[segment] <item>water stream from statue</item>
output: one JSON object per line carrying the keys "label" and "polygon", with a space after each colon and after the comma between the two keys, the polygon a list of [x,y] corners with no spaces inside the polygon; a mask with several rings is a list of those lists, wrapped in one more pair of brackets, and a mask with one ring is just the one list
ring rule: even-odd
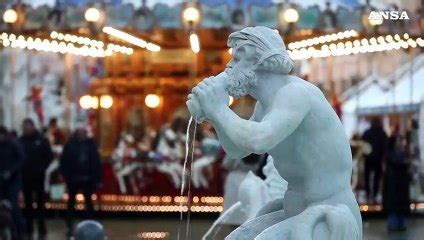
{"label": "water stream from statue", "polygon": [[[196,121],[193,121],[193,117],[191,117],[188,124],[186,133],[185,154],[185,158],[183,170],[183,175],[180,194],[180,222],[183,223],[184,207],[185,199],[187,199],[187,215],[185,231],[185,239],[188,240],[190,239],[190,216],[192,199],[191,186],[192,162],[193,164],[194,147],[196,131],[197,124]],[[181,223],[178,229],[178,240],[180,239],[180,229]]]}

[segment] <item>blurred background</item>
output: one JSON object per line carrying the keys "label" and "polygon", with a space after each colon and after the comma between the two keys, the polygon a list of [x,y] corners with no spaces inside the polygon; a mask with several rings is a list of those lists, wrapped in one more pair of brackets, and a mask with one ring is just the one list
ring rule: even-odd
{"label": "blurred background", "polygon": [[[179,212],[191,212],[191,239],[200,239],[216,218],[237,200],[237,187],[250,170],[260,176],[266,156],[251,155],[244,159],[227,159],[210,124],[198,125],[195,141],[190,197],[180,195],[185,152],[186,128],[190,117],[184,102],[191,88],[206,77],[220,73],[231,58],[231,50],[227,46],[228,34],[248,26],[264,26],[274,29],[283,37],[289,55],[296,62],[292,74],[319,86],[340,118],[351,141],[353,160],[352,186],[364,217],[364,239],[422,239],[424,203],[424,150],[424,94],[424,0],[308,0],[186,0],[0,0],[0,126],[0,198],[0,219],[10,219],[0,221],[0,237],[51,239],[64,239],[72,236],[77,221],[87,218],[101,220],[109,239],[176,239],[179,230],[185,229],[185,221],[179,221]],[[240,117],[249,118],[255,103],[251,97],[230,100],[230,106]],[[236,217],[221,224],[225,233],[240,224],[241,218]]]}

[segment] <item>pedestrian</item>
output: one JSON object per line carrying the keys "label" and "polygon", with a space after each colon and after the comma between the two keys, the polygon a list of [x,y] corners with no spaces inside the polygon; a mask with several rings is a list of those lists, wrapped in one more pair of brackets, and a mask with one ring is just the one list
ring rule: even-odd
{"label": "pedestrian", "polygon": [[24,162],[25,158],[23,150],[19,144],[9,136],[6,127],[0,126],[0,202],[6,200],[10,207],[11,213],[16,231],[13,235],[18,239],[22,239],[25,228],[25,222],[21,210],[19,206],[18,197],[21,190],[21,168]]}
{"label": "pedestrian", "polygon": [[[27,228],[27,234],[31,239],[34,233],[33,222],[36,217],[37,221],[38,239],[46,239],[47,231],[45,220],[45,210],[46,194],[44,190],[44,182],[46,170],[53,158],[53,154],[49,142],[36,128],[34,122],[28,118],[23,121],[23,135],[19,138],[19,142],[22,144],[26,156],[26,160],[23,166],[22,172],[23,182],[23,190],[25,201],[25,205],[24,214],[26,218]],[[35,199],[36,206],[33,206],[34,200]]]}
{"label": "pedestrian", "polygon": [[88,137],[87,131],[83,126],[78,126],[72,137],[65,145],[60,161],[60,169],[66,183],[68,190],[68,206],[66,223],[68,228],[68,236],[72,236],[73,226],[73,220],[75,213],[75,197],[78,191],[82,191],[85,200],[86,208],[85,217],[89,219],[94,218],[94,209],[91,197],[96,188],[100,186],[101,182],[101,161],[97,146],[94,140]]}
{"label": "pedestrian", "polygon": [[51,197],[54,191],[51,191],[51,187],[52,188],[58,187],[57,183],[60,183],[59,159],[62,152],[65,139],[65,135],[62,130],[58,126],[56,117],[49,120],[49,125],[46,131],[45,135],[49,142],[51,146],[53,154],[53,159],[51,163],[48,167],[46,171],[44,186],[46,193],[51,193]]}
{"label": "pedestrian", "polygon": [[383,160],[387,152],[387,136],[383,128],[380,118],[376,117],[371,120],[371,127],[365,131],[362,137],[362,140],[369,144],[371,148],[370,154],[365,154],[365,189],[367,196],[369,202],[372,203],[376,202],[376,197],[379,192],[380,188],[380,182],[382,171]]}
{"label": "pedestrian", "polygon": [[384,189],[383,194],[383,206],[388,218],[388,231],[402,231],[406,230],[405,219],[405,215],[409,213],[410,207],[410,202],[409,189],[411,177],[409,173],[409,163],[407,153],[407,148],[406,139],[402,136],[396,135],[390,138],[388,146],[388,155],[385,164]]}

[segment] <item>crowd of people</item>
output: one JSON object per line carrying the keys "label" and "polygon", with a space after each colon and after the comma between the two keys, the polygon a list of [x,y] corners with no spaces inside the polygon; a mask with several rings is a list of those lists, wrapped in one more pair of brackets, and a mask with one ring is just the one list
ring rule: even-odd
{"label": "crowd of people", "polygon": [[[101,162],[97,147],[94,141],[88,137],[86,129],[82,126],[77,127],[73,135],[65,143],[65,134],[58,128],[56,119],[51,120],[48,128],[41,131],[37,129],[32,119],[25,119],[22,124],[22,135],[18,136],[0,125],[0,187],[1,211],[0,216],[7,216],[8,212],[12,224],[2,226],[3,234],[8,235],[13,239],[32,239],[37,231],[37,239],[45,239],[47,234],[45,206],[46,202],[46,197],[50,189],[49,179],[51,179],[55,169],[63,179],[68,189],[68,206],[67,215],[68,236],[73,235],[73,223],[75,208],[75,196],[78,191],[82,191],[85,197],[87,208],[86,218],[92,218],[94,213],[91,195],[101,182]],[[24,208],[22,212],[20,206],[19,192],[23,193]],[[36,231],[33,226],[36,225]]]}
{"label": "crowd of people", "polygon": [[[46,129],[38,130],[31,119],[25,119],[22,124],[21,135],[0,126],[0,239],[11,233],[15,239],[32,239],[36,232],[39,239],[45,239],[47,234],[45,204],[47,199],[62,199],[66,184],[68,195],[68,206],[65,220],[68,228],[67,236],[72,236],[74,232],[76,193],[82,193],[86,205],[85,218],[94,219],[94,208],[91,195],[102,185],[102,165],[97,144],[89,135],[84,125],[78,125],[72,135],[68,137],[58,126],[56,119],[52,119]],[[369,128],[362,135],[355,134],[351,141],[353,164],[352,186],[360,203],[382,203],[388,215],[388,229],[393,230],[404,230],[406,225],[404,219],[409,210],[409,188],[412,177],[410,171],[411,159],[414,154],[410,135],[401,135],[399,129],[394,129],[389,136],[384,129],[381,119],[373,118]],[[110,159],[121,193],[137,195],[141,193],[144,170],[148,169],[158,172],[166,176],[173,189],[180,189],[183,177],[183,165],[187,145],[186,140],[187,122],[182,118],[177,117],[156,132],[146,128],[137,132],[128,130],[124,131]],[[259,169],[257,173],[261,177],[260,171],[263,157],[254,155],[238,161],[226,159],[213,128],[210,124],[206,123],[198,126],[194,144],[194,161],[192,167],[192,182],[194,188],[209,189],[213,171],[212,166],[219,160],[220,166],[229,172],[225,186],[229,189],[233,189],[248,171]],[[225,192],[225,203],[231,202],[230,192]],[[24,208],[19,208],[22,201]],[[65,184],[51,184],[60,182]]]}
{"label": "crowd of people", "polygon": [[[0,126],[0,207],[10,214],[10,233],[14,234],[14,239],[32,239],[33,235],[40,239],[45,239],[47,234],[45,205],[47,200],[62,200],[65,192],[68,193],[68,204],[65,221],[68,229],[67,236],[73,236],[74,225],[76,196],[79,192],[84,196],[85,204],[85,218],[93,219],[95,211],[91,196],[102,184],[102,165],[97,144],[89,135],[85,125],[81,124],[77,126],[73,133],[69,136],[58,127],[57,119],[51,119],[48,126],[44,129],[38,129],[32,119],[25,119],[22,124],[21,135]],[[167,176],[169,184],[175,189],[180,189],[183,176],[183,167],[185,152],[185,139],[187,122],[183,119],[176,117],[169,124],[165,124],[157,133],[144,129],[136,133],[127,132],[123,133],[110,159],[122,194],[141,194],[140,190],[145,182],[140,175],[145,167]],[[216,135],[211,125],[205,124],[198,129],[194,145],[195,145],[192,181],[194,187],[207,189],[209,185],[208,174],[213,175],[209,168],[221,154],[222,150]],[[7,219],[3,216],[0,210],[0,219]],[[2,220],[0,220],[0,229],[7,229],[2,227]],[[21,209],[20,202],[25,203]]]}
{"label": "crowd of people", "polygon": [[353,160],[353,165],[352,186],[360,203],[382,203],[384,209],[388,216],[388,229],[393,231],[406,230],[405,217],[410,211],[410,184],[413,177],[411,165],[418,152],[411,137],[414,133],[414,128],[403,135],[397,126],[389,134],[385,131],[381,118],[375,117],[370,120],[370,126],[362,135],[356,134],[351,138],[351,145]]}

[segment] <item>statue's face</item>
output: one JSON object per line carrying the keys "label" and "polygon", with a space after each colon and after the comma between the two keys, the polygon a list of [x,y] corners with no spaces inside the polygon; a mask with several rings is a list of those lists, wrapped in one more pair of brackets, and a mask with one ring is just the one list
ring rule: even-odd
{"label": "statue's face", "polygon": [[233,51],[233,57],[231,61],[227,65],[226,72],[229,77],[228,84],[227,88],[228,92],[231,96],[239,98],[247,95],[252,87],[255,86],[257,82],[255,73],[253,67],[254,60],[250,58],[243,49],[237,50],[239,49]]}

